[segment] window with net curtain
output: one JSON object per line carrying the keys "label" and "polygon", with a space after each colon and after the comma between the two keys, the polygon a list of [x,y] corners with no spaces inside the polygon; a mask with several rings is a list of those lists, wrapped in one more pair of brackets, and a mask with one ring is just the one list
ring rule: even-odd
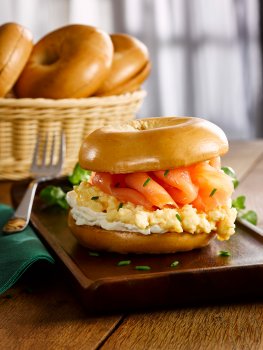
{"label": "window with net curtain", "polygon": [[126,32],[139,38],[149,47],[152,63],[152,71],[150,77],[143,87],[149,93],[137,117],[149,117],[169,115],[187,115],[204,117],[222,127],[230,139],[246,139],[263,135],[262,99],[262,86],[261,61],[259,39],[259,4],[258,0],[117,0],[1,0],[0,22],[16,21],[29,27],[37,40],[46,33],[61,26],[71,23],[83,23],[97,26],[109,32]]}

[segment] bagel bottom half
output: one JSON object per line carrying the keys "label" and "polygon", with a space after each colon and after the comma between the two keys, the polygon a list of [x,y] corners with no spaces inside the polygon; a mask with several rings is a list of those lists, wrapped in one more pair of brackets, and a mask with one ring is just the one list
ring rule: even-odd
{"label": "bagel bottom half", "polygon": [[154,254],[173,253],[181,251],[188,251],[207,246],[211,240],[215,237],[216,233],[214,232],[209,234],[203,233],[197,234],[166,232],[168,233],[145,235],[139,233],[129,232],[112,231],[103,229],[97,226],[80,225],[76,225],[75,221],[70,211],[68,219],[69,228],[80,244],[92,250],[115,252],[124,254],[127,253],[134,253],[139,254],[143,253],[150,254]]}

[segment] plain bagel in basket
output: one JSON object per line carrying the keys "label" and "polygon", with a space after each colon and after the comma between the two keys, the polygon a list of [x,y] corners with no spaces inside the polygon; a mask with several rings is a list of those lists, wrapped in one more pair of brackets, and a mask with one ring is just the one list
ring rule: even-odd
{"label": "plain bagel in basket", "polygon": [[58,29],[48,34],[39,41],[34,47],[31,56],[16,85],[16,92],[19,97],[27,97],[36,98],[41,97],[54,99],[87,97],[93,94],[103,82],[109,73],[111,67],[113,55],[113,46],[109,35],[105,32],[92,26],[80,25],[70,25]]}
{"label": "plain bagel in basket", "polygon": [[220,240],[229,239],[234,232],[235,226],[236,210],[231,207],[231,195],[233,191],[232,179],[222,171],[220,165],[220,156],[228,151],[228,143],[225,134],[219,127],[203,119],[187,117],[165,117],[136,120],[114,127],[103,127],[88,135],[81,147],[79,159],[82,167],[93,171],[89,182],[83,182],[66,196],[71,208],[69,216],[69,227],[81,244],[91,249],[111,251],[122,253],[168,253],[191,250],[205,246],[216,236]]}
{"label": "plain bagel in basket", "polygon": [[26,28],[18,24],[14,23],[6,23],[0,27],[0,93],[0,97],[5,96],[11,89],[18,78],[24,67],[30,55],[33,45],[33,40],[31,32]]}
{"label": "plain bagel in basket", "polygon": [[110,34],[114,49],[113,61],[110,73],[103,83],[96,92],[96,95],[101,96],[120,94],[137,89],[148,76],[150,72],[150,61],[147,47],[139,40],[127,34]]}

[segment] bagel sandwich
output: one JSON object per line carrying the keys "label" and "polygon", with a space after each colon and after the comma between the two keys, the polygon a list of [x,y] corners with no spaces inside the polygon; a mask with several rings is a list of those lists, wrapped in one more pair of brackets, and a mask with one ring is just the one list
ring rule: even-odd
{"label": "bagel sandwich", "polygon": [[67,200],[71,208],[68,220],[69,226],[73,234],[82,245],[90,249],[123,253],[147,253],[154,254],[186,251],[207,246],[212,239],[227,240],[235,233],[236,209],[231,207],[231,196],[234,189],[232,179],[222,171],[220,157],[228,151],[228,142],[225,134],[218,126],[204,119],[188,117],[160,117],[134,120],[118,126],[107,126],[96,130],[87,136],[80,149],[79,158],[80,167],[93,171],[89,181],[82,182],[67,194]]}

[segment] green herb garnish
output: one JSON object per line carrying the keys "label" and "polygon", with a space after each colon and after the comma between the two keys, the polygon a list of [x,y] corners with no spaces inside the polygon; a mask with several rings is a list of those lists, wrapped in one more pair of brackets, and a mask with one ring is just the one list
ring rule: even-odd
{"label": "green herb garnish", "polygon": [[98,257],[100,254],[96,252],[90,252],[92,251],[88,252],[89,256],[96,257]]}
{"label": "green herb garnish", "polygon": [[242,195],[242,196],[237,197],[237,198],[232,200],[232,207],[236,208],[237,210],[241,210],[246,208],[245,203],[246,197]]}
{"label": "green herb garnish", "polygon": [[99,199],[99,196],[95,196],[91,197],[91,200],[95,200]]}
{"label": "green herb garnish", "polygon": [[135,266],[135,270],[147,271],[152,269],[151,268],[150,266],[149,266]]}
{"label": "green herb garnish", "polygon": [[242,219],[247,221],[254,225],[257,225],[258,217],[257,219],[257,214],[255,211],[251,210],[244,212],[244,209],[246,209],[245,200],[246,202],[246,197],[244,196],[240,196],[235,199],[232,200],[232,207],[236,208],[238,213],[238,217],[242,218]]}
{"label": "green herb garnish", "polygon": [[49,206],[57,205],[64,209],[68,209],[69,208],[68,204],[66,200],[66,194],[61,188],[61,187],[50,185],[41,190],[39,197]]}
{"label": "green herb garnish", "polygon": [[223,257],[227,257],[231,256],[230,252],[226,251],[222,251],[224,250],[220,251],[219,251],[218,255]]}
{"label": "green herb garnish", "polygon": [[182,221],[181,217],[177,212],[176,214],[176,218],[181,222]]}
{"label": "green herb garnish", "polygon": [[255,211],[251,210],[249,210],[249,211],[245,213],[242,216],[241,214],[241,218],[249,222],[254,225],[257,225],[258,218],[257,217],[257,213]]}
{"label": "green herb garnish", "polygon": [[[255,211],[251,210],[244,212],[244,209],[246,209],[246,203],[245,205],[246,197],[242,195],[237,197],[237,198],[232,200],[232,207],[236,208],[238,213],[238,217],[242,218],[242,219],[247,221],[254,225],[257,225],[257,221],[258,221],[257,217],[257,213]],[[221,169],[223,170],[225,174],[229,175],[232,179],[235,188],[238,186],[239,182],[237,179],[235,171],[230,167],[222,167]]]}
{"label": "green herb garnish", "polygon": [[165,178],[168,174],[170,172],[168,171],[170,170],[166,170],[164,173]]}
{"label": "green herb garnish", "polygon": [[126,266],[131,264],[131,260],[121,260],[123,261],[119,261],[117,264],[117,266]]}
{"label": "green herb garnish", "polygon": [[72,185],[79,185],[81,181],[88,181],[90,177],[91,173],[91,171],[86,170],[80,167],[79,163],[77,163],[74,168],[73,172],[72,173],[68,178]]}
{"label": "green herb garnish", "polygon": [[120,208],[121,209],[123,207],[123,203],[120,203],[117,210],[118,212]]}
{"label": "green herb garnish", "polygon": [[143,183],[143,187],[148,186],[146,185],[150,182],[151,178],[147,178],[145,182]]}
{"label": "green herb garnish", "polygon": [[171,267],[177,267],[179,265],[179,261],[175,261],[171,263],[170,266]]}
{"label": "green herb garnish", "polygon": [[236,175],[235,170],[234,172],[233,168],[229,167],[222,167],[221,169],[223,170],[225,174],[226,174],[232,178],[232,181],[235,189],[238,186],[239,182]]}
{"label": "green herb garnish", "polygon": [[215,188],[214,187],[209,196],[210,197],[211,197],[216,193],[217,189]]}

